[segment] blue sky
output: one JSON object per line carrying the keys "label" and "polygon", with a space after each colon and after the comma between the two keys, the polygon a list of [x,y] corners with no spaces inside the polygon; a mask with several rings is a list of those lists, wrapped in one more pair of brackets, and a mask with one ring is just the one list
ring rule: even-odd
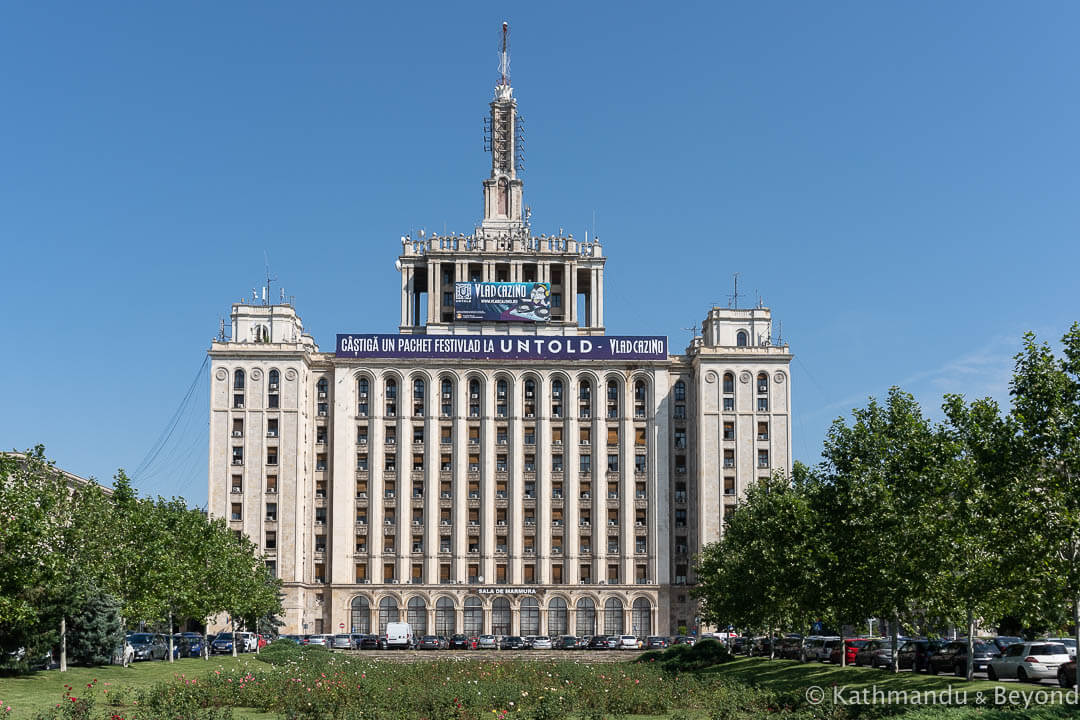
{"label": "blue sky", "polygon": [[[261,279],[265,254],[320,345],[329,350],[336,332],[388,332],[396,328],[398,236],[421,229],[469,230],[478,220],[488,160],[482,150],[482,123],[496,78],[498,29],[503,18],[511,22],[513,84],[527,128],[525,192],[536,232],[598,230],[609,254],[606,311],[609,333],[666,334],[679,349],[711,304],[726,304],[735,271],[748,303],[760,295],[773,310],[793,351],[795,456],[815,463],[830,420],[899,383],[935,412],[944,391],[1006,399],[1011,360],[1026,329],[1055,340],[1079,316],[1077,291],[1080,103],[1076,90],[1080,4],[1064,2],[746,3],[413,3],[8,3],[0,9],[0,253],[3,262],[0,445],[20,449],[40,442],[67,470],[100,478],[138,466],[167,425],[199,369],[220,318]],[[169,442],[136,484],[142,491],[206,501],[206,383],[202,383]]]}

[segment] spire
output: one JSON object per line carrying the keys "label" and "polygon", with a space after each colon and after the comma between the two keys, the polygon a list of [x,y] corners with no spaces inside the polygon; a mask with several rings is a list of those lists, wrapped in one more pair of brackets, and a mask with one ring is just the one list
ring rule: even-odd
{"label": "spire", "polygon": [[485,120],[485,149],[491,152],[491,174],[484,182],[484,218],[482,226],[487,231],[513,234],[524,230],[522,199],[522,181],[517,177],[523,148],[523,130],[510,83],[509,36],[509,24],[504,21],[502,25],[499,60],[499,81],[495,88],[494,98],[490,104],[490,115]]}
{"label": "spire", "polygon": [[510,84],[508,35],[508,22],[504,21],[502,27],[501,45],[499,66],[500,78],[498,85],[496,87],[495,96],[496,100],[510,100],[512,93],[512,88]]}

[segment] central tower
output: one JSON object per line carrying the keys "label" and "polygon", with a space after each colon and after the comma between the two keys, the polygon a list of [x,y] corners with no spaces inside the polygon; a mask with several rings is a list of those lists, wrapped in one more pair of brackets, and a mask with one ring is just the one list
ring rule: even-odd
{"label": "central tower", "polygon": [[485,124],[485,143],[491,154],[492,161],[490,177],[484,180],[484,213],[481,229],[485,235],[520,235],[525,229],[522,201],[523,181],[516,176],[519,166],[518,145],[522,137],[521,127],[510,81],[508,41],[508,25],[505,21],[502,26],[502,34],[499,69],[500,76],[490,108],[490,115]]}

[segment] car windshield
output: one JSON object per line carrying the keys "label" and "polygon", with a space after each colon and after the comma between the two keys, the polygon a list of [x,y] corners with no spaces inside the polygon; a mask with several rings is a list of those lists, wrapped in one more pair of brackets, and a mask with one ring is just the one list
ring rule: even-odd
{"label": "car windshield", "polygon": [[233,638],[232,633],[224,633],[217,635],[216,640],[232,640]]}
{"label": "car windshield", "polygon": [[856,640],[848,642],[848,646],[854,648],[862,648],[868,644],[869,640]]}
{"label": "car windshield", "polygon": [[136,633],[131,636],[130,641],[133,644],[143,644],[152,642],[154,637],[152,634],[146,633]]}

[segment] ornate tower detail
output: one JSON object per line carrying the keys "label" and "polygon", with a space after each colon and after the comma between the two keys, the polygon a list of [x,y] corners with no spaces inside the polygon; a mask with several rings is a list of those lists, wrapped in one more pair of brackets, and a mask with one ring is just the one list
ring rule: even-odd
{"label": "ornate tower detail", "polygon": [[490,177],[484,181],[484,216],[481,228],[484,235],[516,235],[524,230],[522,198],[522,182],[518,177],[522,129],[510,83],[508,37],[508,24],[503,22],[499,66],[500,76],[490,108],[490,114],[485,123],[485,149],[491,152],[492,162]]}

